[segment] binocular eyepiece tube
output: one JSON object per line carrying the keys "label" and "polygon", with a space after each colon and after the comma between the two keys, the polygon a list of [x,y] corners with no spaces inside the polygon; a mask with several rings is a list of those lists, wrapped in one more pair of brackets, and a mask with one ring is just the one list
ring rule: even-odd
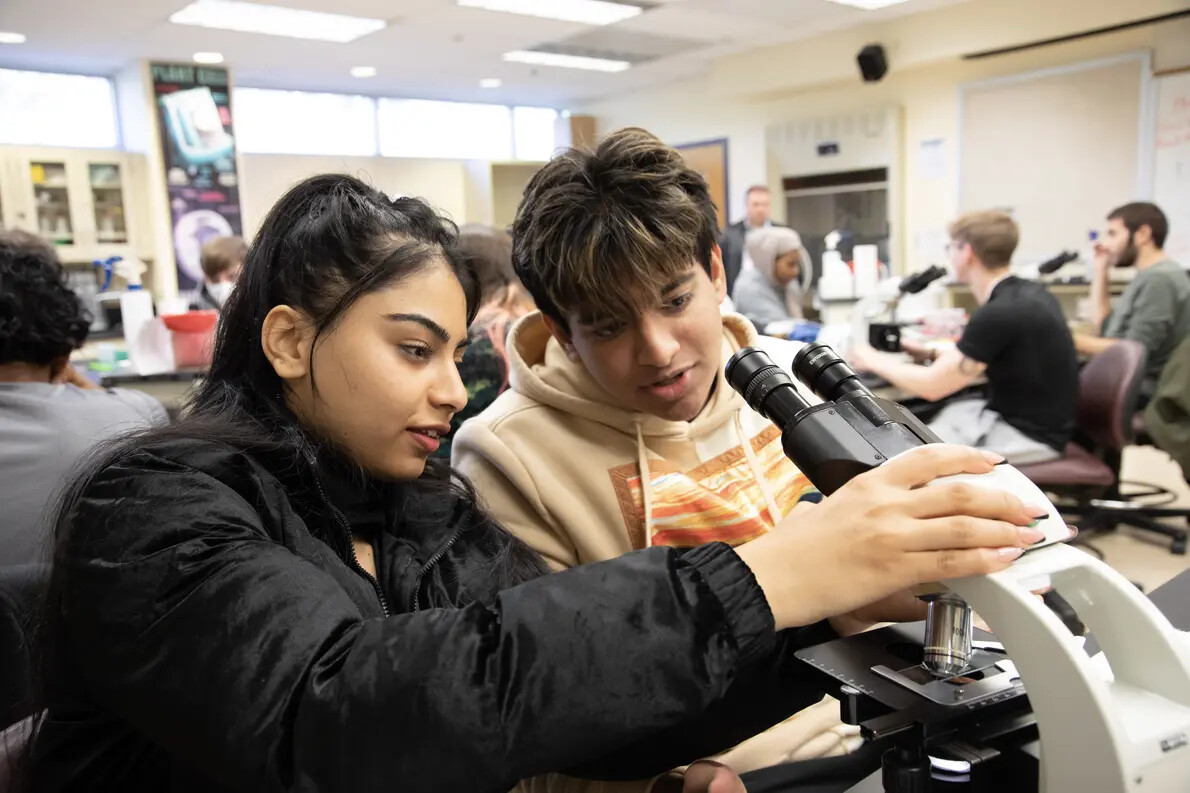
{"label": "binocular eyepiece tube", "polygon": [[[760,349],[750,347],[737,352],[728,362],[725,373],[729,384],[743,396],[748,405],[783,429],[796,414],[810,406],[798,391],[789,375]],[[848,364],[830,347],[820,343],[812,343],[800,350],[793,360],[792,369],[798,380],[825,401],[833,401],[849,393],[871,394]]]}

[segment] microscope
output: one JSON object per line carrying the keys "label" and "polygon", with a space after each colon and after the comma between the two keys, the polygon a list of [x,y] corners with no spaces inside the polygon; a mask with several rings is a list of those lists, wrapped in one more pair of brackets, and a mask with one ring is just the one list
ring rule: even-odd
{"label": "microscope", "polygon": [[[897,307],[905,296],[919,293],[932,283],[947,274],[946,268],[935,265],[901,279],[892,278],[881,281],[873,292],[858,303],[853,314],[852,343],[859,344],[865,340],[875,349],[888,352],[900,352],[901,327],[896,318]],[[886,312],[890,315],[887,322],[877,322]]]}
{"label": "microscope", "polygon": [[[1124,577],[1098,560],[1061,542],[1069,537],[1063,518],[1039,489],[1011,465],[999,464],[990,474],[948,476],[937,481],[960,481],[1010,492],[1029,503],[1049,505],[1049,514],[1037,524],[1047,535],[1006,570],[994,574],[940,582],[919,591],[928,604],[927,622],[881,628],[798,651],[797,657],[813,669],[828,692],[840,700],[845,721],[859,725],[866,739],[888,743],[880,772],[851,790],[855,793],[972,793],[977,791],[1135,793],[1190,791],[1190,636],[1173,628],[1163,614]],[[874,395],[829,346],[811,343],[797,354],[791,367],[798,380],[824,401],[813,406],[799,393],[788,373],[757,348],[743,348],[728,361],[725,377],[749,405],[781,428],[784,451],[827,497],[856,475],[940,439],[902,406]],[[1034,592],[1052,587],[1073,606],[1103,652],[1094,657]],[[975,632],[972,619],[973,606],[996,633]]]}

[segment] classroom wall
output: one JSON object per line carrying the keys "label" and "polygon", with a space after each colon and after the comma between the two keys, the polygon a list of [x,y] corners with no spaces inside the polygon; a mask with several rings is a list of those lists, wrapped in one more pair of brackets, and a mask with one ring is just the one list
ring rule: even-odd
{"label": "classroom wall", "polygon": [[521,199],[529,182],[541,167],[543,163],[492,163],[491,168],[492,187],[491,191],[493,210],[491,225],[500,228],[506,228],[512,225]]}
{"label": "classroom wall", "polygon": [[336,172],[350,173],[392,195],[407,195],[423,198],[460,224],[468,221],[469,199],[472,209],[476,206],[474,197],[468,195],[466,162],[459,160],[410,159],[370,157],[246,154],[241,157],[241,204],[245,236],[254,235],[268,211],[289,187],[304,178],[321,173]]}
{"label": "classroom wall", "polygon": [[[644,126],[673,144],[727,136],[732,221],[743,216],[742,191],[752,183],[766,183],[779,189],[781,176],[766,153],[765,126],[772,122],[834,115],[895,105],[903,111],[902,169],[904,174],[901,210],[892,219],[899,227],[897,257],[911,268],[920,263],[913,257],[916,234],[945,226],[957,211],[959,88],[963,83],[1143,50],[1152,51],[1155,70],[1190,66],[1190,20],[1180,20],[1014,54],[973,61],[959,60],[961,53],[1015,44],[1190,7],[1190,3],[1165,0],[1135,0],[1124,5],[1113,0],[1047,0],[1043,15],[1034,0],[971,0],[965,3],[872,26],[814,36],[808,40],[716,60],[707,74],[661,89],[624,95],[578,106],[573,111],[595,115],[600,134],[628,125]],[[865,43],[882,42],[889,51],[890,71],[880,83],[861,82],[853,56]],[[921,141],[943,140],[943,169],[937,174],[920,174],[914,161]],[[773,202],[779,218],[784,211],[783,201]]]}

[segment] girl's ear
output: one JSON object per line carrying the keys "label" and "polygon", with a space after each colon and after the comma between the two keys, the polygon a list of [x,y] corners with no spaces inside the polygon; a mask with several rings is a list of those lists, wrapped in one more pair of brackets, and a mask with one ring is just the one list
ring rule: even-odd
{"label": "girl's ear", "polygon": [[270,310],[262,325],[261,340],[262,350],[279,377],[286,381],[300,380],[309,374],[309,365],[314,335],[314,326],[302,312],[287,305],[279,305]]}

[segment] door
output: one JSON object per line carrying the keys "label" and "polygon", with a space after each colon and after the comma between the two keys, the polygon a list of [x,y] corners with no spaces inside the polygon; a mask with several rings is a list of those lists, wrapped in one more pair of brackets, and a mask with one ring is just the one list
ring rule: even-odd
{"label": "door", "polygon": [[727,169],[727,139],[717,139],[696,143],[674,146],[682,155],[689,167],[699,173],[706,179],[711,198],[715,205],[717,218],[718,230],[722,230],[726,226],[729,216]]}

